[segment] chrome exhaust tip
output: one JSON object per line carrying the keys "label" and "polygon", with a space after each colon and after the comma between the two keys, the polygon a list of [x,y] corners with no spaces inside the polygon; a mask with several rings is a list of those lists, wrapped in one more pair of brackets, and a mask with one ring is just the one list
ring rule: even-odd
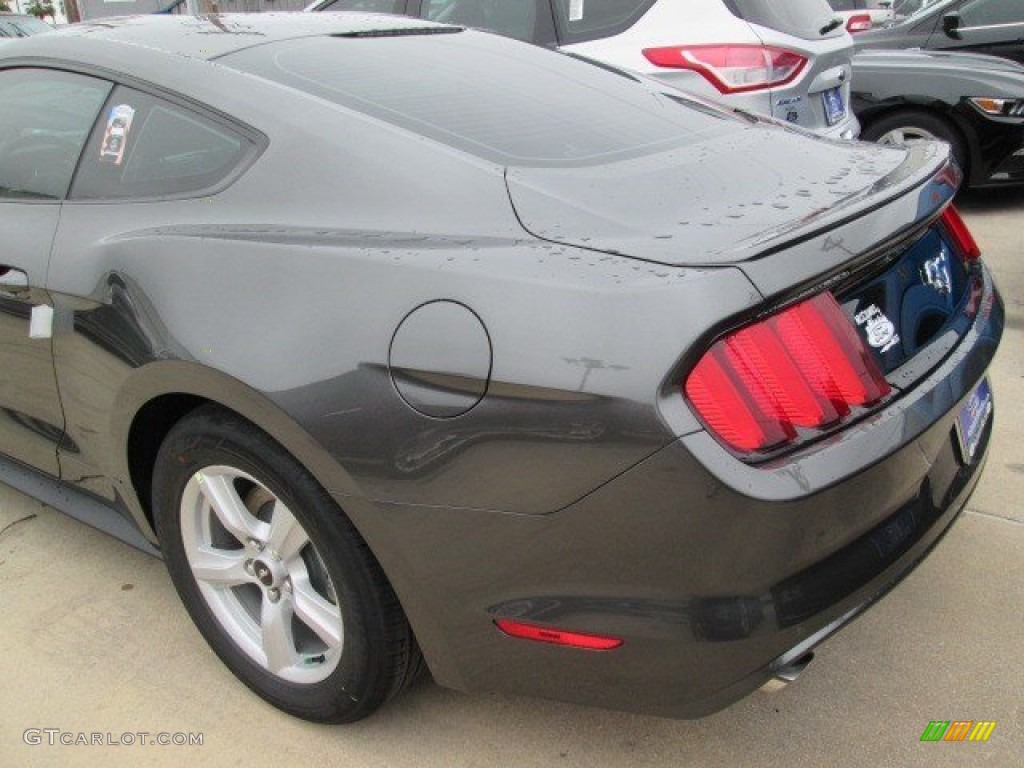
{"label": "chrome exhaust tip", "polygon": [[798,678],[814,658],[814,652],[807,652],[795,660],[779,666],[773,670],[773,677],[762,686],[760,690],[767,692],[773,692],[780,691]]}

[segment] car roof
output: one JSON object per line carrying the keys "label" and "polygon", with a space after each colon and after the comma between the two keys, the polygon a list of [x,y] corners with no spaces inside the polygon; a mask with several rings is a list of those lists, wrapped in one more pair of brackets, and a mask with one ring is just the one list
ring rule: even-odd
{"label": "car roof", "polygon": [[419,19],[381,14],[357,13],[275,13],[245,14],[171,15],[162,14],[106,18],[74,25],[59,30],[39,44],[48,48],[60,45],[60,41],[73,38],[139,46],[187,58],[210,61],[243,49],[290,39],[315,36],[385,36],[389,34],[407,34],[418,30],[439,29],[445,26]]}

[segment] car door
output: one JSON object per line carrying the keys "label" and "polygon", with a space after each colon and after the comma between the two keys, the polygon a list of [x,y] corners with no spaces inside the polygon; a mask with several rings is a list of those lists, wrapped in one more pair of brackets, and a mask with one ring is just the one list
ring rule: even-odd
{"label": "car door", "polygon": [[[143,91],[117,83],[111,92],[90,134],[62,210],[52,250],[46,288],[60,318],[54,332],[54,362],[65,415],[65,446],[60,453],[61,479],[112,501],[118,497],[117,476],[126,446],[111,435],[110,420],[124,405],[121,398],[124,387],[136,370],[156,360],[192,357],[166,330],[160,308],[177,303],[165,293],[175,285],[165,276],[166,263],[139,244],[154,241],[138,234],[173,225],[222,223],[208,197],[258,155],[264,137],[159,89]],[[211,308],[208,322],[216,322],[219,309]],[[164,303],[153,300],[154,290]]]}
{"label": "car door", "polygon": [[63,434],[63,414],[57,388],[52,350],[52,303],[43,287],[61,208],[87,136],[109,90],[109,84],[81,75],[42,69],[0,69],[0,279],[0,453],[53,475],[59,475],[57,448]]}
{"label": "car door", "polygon": [[[1024,2],[1020,0],[963,0],[956,9],[952,7],[942,13],[929,42],[928,47],[945,50],[964,50],[1006,57],[1024,63]],[[950,12],[957,14],[955,28],[941,17],[948,16]]]}

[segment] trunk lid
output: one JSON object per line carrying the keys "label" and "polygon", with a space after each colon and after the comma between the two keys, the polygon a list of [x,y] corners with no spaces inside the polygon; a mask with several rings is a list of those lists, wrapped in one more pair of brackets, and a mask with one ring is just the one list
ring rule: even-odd
{"label": "trunk lid", "polygon": [[941,144],[920,144],[910,148],[888,148],[869,144],[809,139],[806,133],[782,126],[764,125],[711,137],[672,150],[611,163],[579,167],[508,167],[506,177],[510,198],[524,229],[543,240],[675,266],[734,265],[836,226],[901,195],[936,175],[947,161],[949,151]]}

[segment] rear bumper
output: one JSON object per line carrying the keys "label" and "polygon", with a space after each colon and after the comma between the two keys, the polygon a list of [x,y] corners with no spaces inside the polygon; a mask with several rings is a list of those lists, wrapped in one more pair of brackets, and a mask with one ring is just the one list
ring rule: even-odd
{"label": "rear bumper", "polygon": [[860,122],[850,109],[847,117],[835,125],[815,130],[815,133],[826,138],[842,140],[853,140],[859,138],[861,130]]}
{"label": "rear bumper", "polygon": [[[907,575],[950,528],[980,478],[991,430],[990,421],[974,462],[964,464],[954,436],[955,413],[988,368],[1003,328],[1002,305],[987,274],[984,295],[974,324],[958,346],[922,382],[869,421],[783,465],[755,468],[721,463],[697,433],[677,441],[565,509],[546,516],[509,515],[483,511],[384,504],[369,538],[394,542],[378,554],[406,608],[435,678],[442,684],[466,690],[500,690],[677,717],[697,717],[718,710],[768,681],[779,664],[805,652],[851,620]],[[493,625],[499,616],[558,628],[624,638],[623,646],[611,651],[592,652],[509,638]]]}

